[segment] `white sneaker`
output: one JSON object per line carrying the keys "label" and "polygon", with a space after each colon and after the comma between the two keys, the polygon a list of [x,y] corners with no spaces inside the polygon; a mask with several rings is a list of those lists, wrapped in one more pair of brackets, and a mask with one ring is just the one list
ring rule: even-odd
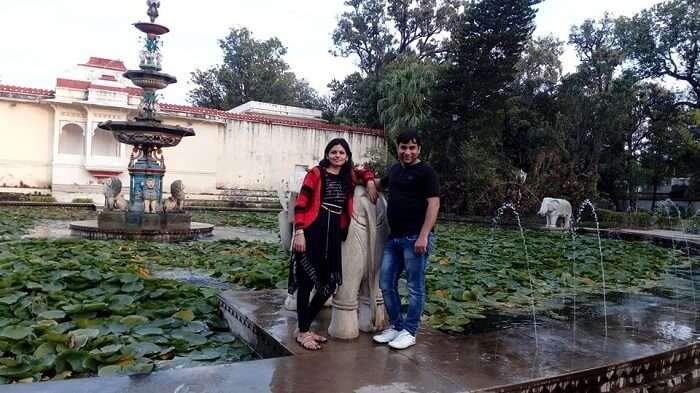
{"label": "white sneaker", "polygon": [[392,328],[389,328],[384,330],[381,334],[373,336],[373,340],[378,343],[383,344],[389,343],[390,342],[396,338],[400,333],[400,332]]}
{"label": "white sneaker", "polygon": [[407,330],[403,330],[391,341],[387,344],[392,348],[397,349],[405,349],[416,344],[416,340],[415,336],[411,335]]}

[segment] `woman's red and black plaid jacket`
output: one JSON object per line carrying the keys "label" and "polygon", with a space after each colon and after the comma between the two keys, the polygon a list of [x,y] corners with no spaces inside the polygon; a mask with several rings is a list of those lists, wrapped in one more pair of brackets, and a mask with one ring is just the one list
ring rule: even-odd
{"label": "woman's red and black plaid jacket", "polygon": [[[296,201],[294,215],[295,229],[304,229],[309,227],[318,216],[320,210],[321,200],[321,169],[318,165],[307,172],[298,197]],[[346,235],[353,209],[353,192],[351,191],[340,218],[341,232]],[[372,171],[363,169],[355,169],[352,173],[352,185],[353,191],[359,177],[366,183],[374,179],[374,175]]]}

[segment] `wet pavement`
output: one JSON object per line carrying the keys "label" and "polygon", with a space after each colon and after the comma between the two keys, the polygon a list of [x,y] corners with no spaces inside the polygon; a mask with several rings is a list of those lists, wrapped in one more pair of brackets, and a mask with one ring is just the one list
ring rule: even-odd
{"label": "wet pavement", "polygon": [[[293,341],[293,331],[296,321],[295,313],[283,309],[284,291],[235,292],[230,290],[222,296],[224,302],[245,313],[252,322],[274,338],[287,350],[297,356],[322,364],[338,353],[364,353],[372,364],[382,364],[388,356],[403,356],[422,371],[444,379],[467,391],[490,388],[501,385],[520,383],[539,378],[549,377],[656,354],[696,342],[700,320],[695,312],[677,309],[675,301],[651,295],[625,296],[608,305],[608,333],[606,338],[599,300],[585,302],[580,298],[577,322],[556,320],[542,316],[537,316],[537,340],[531,320],[519,318],[509,323],[502,321],[482,322],[481,331],[468,335],[449,335],[424,326],[419,332],[417,345],[404,351],[395,351],[373,343],[370,334],[363,334],[355,341],[332,340],[320,351],[306,351]],[[323,333],[329,321],[329,310],[324,310],[323,318],[312,327]],[[388,383],[391,379],[368,381],[377,384]]]}

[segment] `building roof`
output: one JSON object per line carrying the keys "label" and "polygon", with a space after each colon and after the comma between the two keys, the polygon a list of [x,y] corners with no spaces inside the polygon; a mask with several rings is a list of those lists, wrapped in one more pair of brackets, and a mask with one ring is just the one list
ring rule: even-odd
{"label": "building roof", "polygon": [[233,113],[209,108],[178,105],[164,103],[160,105],[161,111],[175,113],[183,113],[203,116],[211,116],[231,120],[247,121],[252,122],[270,124],[278,124],[296,127],[313,128],[319,129],[341,131],[382,136],[384,131],[380,129],[376,129],[345,125],[332,124],[321,121],[305,120],[275,116],[270,116],[254,114],[238,113]]}
{"label": "building roof", "polygon": [[54,91],[52,90],[34,88],[24,87],[9,85],[0,84],[0,92],[5,93],[25,95],[41,97],[54,97]]}
{"label": "building roof", "polygon": [[101,68],[119,71],[127,71],[127,69],[122,61],[96,57],[90,57],[87,63],[81,65],[97,68]]}
{"label": "building roof", "polygon": [[[257,123],[285,125],[295,127],[322,129],[380,136],[384,136],[384,130],[345,125],[332,124],[321,121],[308,120],[253,114],[233,113],[209,108],[164,103],[160,105],[161,112],[176,113],[198,116],[209,116],[222,119],[244,121]],[[55,93],[53,90],[14,86],[0,84],[0,94],[32,96],[38,98],[53,98]],[[91,82],[57,78],[57,87],[84,89],[92,88],[109,90],[122,89],[113,87],[96,85]],[[125,91],[132,95],[141,95],[140,88],[124,88]]]}

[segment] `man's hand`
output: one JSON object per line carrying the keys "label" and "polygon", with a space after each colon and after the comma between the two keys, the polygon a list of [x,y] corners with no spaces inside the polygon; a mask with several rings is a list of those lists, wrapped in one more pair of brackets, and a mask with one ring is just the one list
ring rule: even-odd
{"label": "man's hand", "polygon": [[415,253],[421,255],[427,253],[428,243],[428,236],[424,236],[422,235],[417,238],[417,239],[415,243],[414,248]]}
{"label": "man's hand", "polygon": [[296,232],[294,236],[293,247],[293,251],[298,252],[305,252],[306,247],[305,246],[305,238],[303,232],[297,233]]}
{"label": "man's hand", "polygon": [[378,199],[379,196],[375,181],[371,180],[367,182],[366,187],[368,197],[373,204],[375,204]]}

